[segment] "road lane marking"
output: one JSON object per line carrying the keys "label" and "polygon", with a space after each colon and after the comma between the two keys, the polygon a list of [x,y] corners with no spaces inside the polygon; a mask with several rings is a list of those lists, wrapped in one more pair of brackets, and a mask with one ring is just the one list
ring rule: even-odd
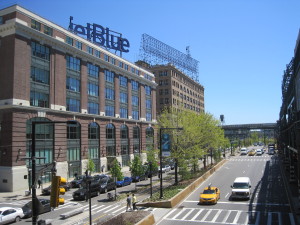
{"label": "road lane marking", "polygon": [[243,211],[237,211],[237,213],[235,217],[233,222],[231,223],[233,224],[237,224],[237,222],[242,212]]}
{"label": "road lane marking", "polygon": [[222,222],[223,223],[225,223],[227,220],[231,212],[232,211],[227,211],[227,213],[224,218]]}
{"label": "road lane marking", "polygon": [[202,219],[202,220],[199,221],[204,222],[205,220],[209,215],[212,211],[212,209],[209,209]]}
{"label": "road lane marking", "polygon": [[183,220],[184,220],[188,217],[187,216],[191,214],[195,209],[193,209],[189,211],[182,219]]}
{"label": "road lane marking", "polygon": [[204,209],[200,209],[198,213],[196,213],[196,214],[191,220],[191,221],[195,221],[195,220]]}
{"label": "road lane marking", "polygon": [[115,209],[116,208],[120,207],[120,205],[115,205],[117,206],[113,207],[112,208],[105,211],[104,212],[104,213],[108,213],[110,211]]}
{"label": "road lane marking", "polygon": [[[245,205],[257,205],[272,206],[290,206],[289,204],[285,204],[273,203],[257,203],[241,202],[230,202],[232,201],[224,202],[218,201],[217,204],[233,204],[240,205],[238,204]],[[190,201],[185,201],[183,202],[192,203],[197,203],[200,201],[192,201],[188,200]]]}
{"label": "road lane marking", "polygon": [[176,220],[176,218],[180,216],[183,212],[187,211],[189,209],[182,209],[182,211],[181,209],[179,213],[177,213],[175,217],[172,218],[175,220]]}
{"label": "road lane marking", "polygon": [[211,222],[215,223],[216,220],[221,213],[223,211],[219,209],[215,216],[214,217]]}

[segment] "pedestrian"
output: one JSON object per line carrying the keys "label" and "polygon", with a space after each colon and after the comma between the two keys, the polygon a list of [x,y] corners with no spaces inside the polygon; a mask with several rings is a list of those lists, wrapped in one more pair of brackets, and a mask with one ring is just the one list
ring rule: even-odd
{"label": "pedestrian", "polygon": [[131,203],[131,198],[129,194],[127,194],[127,201],[126,212],[128,212],[128,208],[130,208],[130,210],[132,210]]}
{"label": "pedestrian", "polygon": [[76,171],[74,174],[75,179],[77,179],[78,174],[77,173]]}
{"label": "pedestrian", "polygon": [[102,165],[101,170],[103,174],[105,167],[105,165]]}
{"label": "pedestrian", "polygon": [[132,200],[133,210],[136,210],[137,209],[136,206],[137,201],[136,198],[135,194],[132,194]]}
{"label": "pedestrian", "polygon": [[38,188],[42,187],[41,186],[41,182],[42,183],[40,179],[38,179],[38,186],[39,184]]}

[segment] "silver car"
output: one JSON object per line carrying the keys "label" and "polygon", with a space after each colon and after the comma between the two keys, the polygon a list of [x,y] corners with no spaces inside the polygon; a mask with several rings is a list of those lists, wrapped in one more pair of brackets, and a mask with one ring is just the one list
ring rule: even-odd
{"label": "silver car", "polygon": [[13,222],[17,222],[21,220],[24,216],[24,214],[22,208],[5,207],[1,207],[0,210],[0,224],[7,224]]}

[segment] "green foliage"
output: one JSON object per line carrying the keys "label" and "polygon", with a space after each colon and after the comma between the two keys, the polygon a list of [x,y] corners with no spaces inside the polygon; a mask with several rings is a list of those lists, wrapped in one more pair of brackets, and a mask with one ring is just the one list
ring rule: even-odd
{"label": "green foliage", "polygon": [[114,159],[113,164],[111,168],[111,172],[110,170],[112,177],[114,177],[119,181],[123,179],[123,175],[121,171],[121,167],[117,159]]}
{"label": "green foliage", "polygon": [[86,170],[90,171],[90,173],[94,172],[95,170],[95,165],[93,160],[89,159],[88,158],[88,162],[87,165]]}
{"label": "green foliage", "polygon": [[150,163],[151,161],[153,168],[158,167],[158,163],[159,157],[158,159],[159,150],[157,149],[153,149],[146,151],[147,157],[147,162]]}
{"label": "green foliage", "polygon": [[135,156],[132,162],[130,168],[132,177],[133,176],[140,176],[145,173],[144,168],[144,166],[143,168],[142,162],[139,156],[135,155]]}

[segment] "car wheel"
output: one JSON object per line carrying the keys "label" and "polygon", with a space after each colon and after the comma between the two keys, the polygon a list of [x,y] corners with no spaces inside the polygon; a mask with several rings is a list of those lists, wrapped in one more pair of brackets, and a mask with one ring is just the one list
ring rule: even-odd
{"label": "car wheel", "polygon": [[21,219],[18,215],[15,219],[15,222],[17,222],[21,221]]}

